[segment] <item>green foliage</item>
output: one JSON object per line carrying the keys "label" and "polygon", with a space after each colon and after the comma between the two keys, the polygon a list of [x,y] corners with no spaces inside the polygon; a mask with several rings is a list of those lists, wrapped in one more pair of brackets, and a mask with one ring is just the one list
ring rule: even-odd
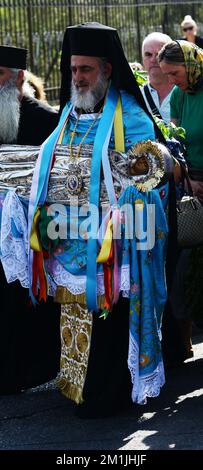
{"label": "green foliage", "polygon": [[139,86],[142,86],[147,83],[148,79],[147,81],[147,73],[146,71],[134,70],[133,73]]}
{"label": "green foliage", "polygon": [[174,123],[170,122],[167,124],[162,120],[155,116],[154,117],[155,121],[165,138],[166,139],[170,139],[174,138],[178,140],[184,140],[185,138],[185,129],[181,127],[177,127]]}

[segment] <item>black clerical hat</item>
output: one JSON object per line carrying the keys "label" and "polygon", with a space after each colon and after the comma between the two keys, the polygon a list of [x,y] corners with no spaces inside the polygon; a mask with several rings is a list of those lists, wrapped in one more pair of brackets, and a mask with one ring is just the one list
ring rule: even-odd
{"label": "black clerical hat", "polygon": [[[61,70],[62,76],[60,94],[60,113],[67,102],[70,98],[71,94],[71,87],[72,75],[70,66],[71,62],[71,56],[74,55],[102,57],[106,58],[111,63],[112,67],[111,80],[117,90],[124,90],[135,97],[137,102],[146,113],[153,120],[151,113],[149,112],[137,82],[126,58],[124,52],[118,33],[116,29],[96,22],[89,22],[67,27],[64,36],[62,48],[61,63]],[[163,136],[154,122],[154,124],[158,136],[163,143]]]}
{"label": "black clerical hat", "polygon": [[96,22],[90,22],[68,27],[66,35],[67,34],[69,42],[70,52],[71,55],[78,55],[100,57],[104,57],[108,58],[109,48],[109,37],[116,35],[117,33],[116,29]]}
{"label": "black clerical hat", "polygon": [[14,46],[0,45],[0,67],[4,67],[20,69],[26,70],[26,65],[27,49],[15,47]]}
{"label": "black clerical hat", "polygon": [[66,102],[70,99],[71,87],[71,81],[72,79],[70,65],[72,55],[90,56],[99,57],[105,57],[112,65],[112,70],[111,79],[117,89],[123,89],[137,97],[137,100],[146,111],[147,108],[131,69],[126,58],[116,29],[96,22],[89,22],[67,27],[64,36],[62,48],[61,65],[62,80],[60,94],[60,113]]}

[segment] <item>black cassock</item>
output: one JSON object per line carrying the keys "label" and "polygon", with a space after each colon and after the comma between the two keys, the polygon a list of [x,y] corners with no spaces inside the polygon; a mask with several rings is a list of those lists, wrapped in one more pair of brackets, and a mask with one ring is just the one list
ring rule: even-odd
{"label": "black cassock", "polygon": [[[53,298],[49,298],[47,302],[34,307],[31,303],[29,298],[28,289],[23,288],[18,281],[8,284],[5,277],[1,263],[0,266],[0,394],[15,393],[27,388],[44,383],[55,377],[60,367],[60,305],[53,302]],[[32,98],[23,97],[21,104],[19,130],[17,144],[24,145],[39,145],[47,138],[57,125],[58,119],[58,115],[51,107]]]}

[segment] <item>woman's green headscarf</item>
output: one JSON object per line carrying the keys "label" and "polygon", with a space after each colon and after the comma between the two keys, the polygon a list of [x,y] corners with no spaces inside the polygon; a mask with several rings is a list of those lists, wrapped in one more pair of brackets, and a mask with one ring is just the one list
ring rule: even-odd
{"label": "woman's green headscarf", "polygon": [[203,50],[194,44],[183,40],[179,40],[175,42],[177,42],[181,48],[184,55],[184,59],[186,70],[189,87],[189,92],[195,92],[203,88]]}

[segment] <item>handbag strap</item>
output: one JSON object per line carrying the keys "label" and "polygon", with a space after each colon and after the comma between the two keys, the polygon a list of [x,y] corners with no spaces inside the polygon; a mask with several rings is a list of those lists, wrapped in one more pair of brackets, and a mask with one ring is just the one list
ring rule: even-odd
{"label": "handbag strap", "polygon": [[143,88],[144,89],[144,93],[150,107],[153,115],[154,115],[160,119],[164,119],[163,118],[160,113],[153,99],[149,90],[148,84],[145,84]]}
{"label": "handbag strap", "polygon": [[187,182],[187,187],[188,185],[187,191],[189,195],[189,196],[193,197],[194,195],[192,187],[190,181],[187,169],[186,168],[184,165],[180,164],[181,166],[182,179],[183,185],[183,190],[185,187],[185,179]]}

